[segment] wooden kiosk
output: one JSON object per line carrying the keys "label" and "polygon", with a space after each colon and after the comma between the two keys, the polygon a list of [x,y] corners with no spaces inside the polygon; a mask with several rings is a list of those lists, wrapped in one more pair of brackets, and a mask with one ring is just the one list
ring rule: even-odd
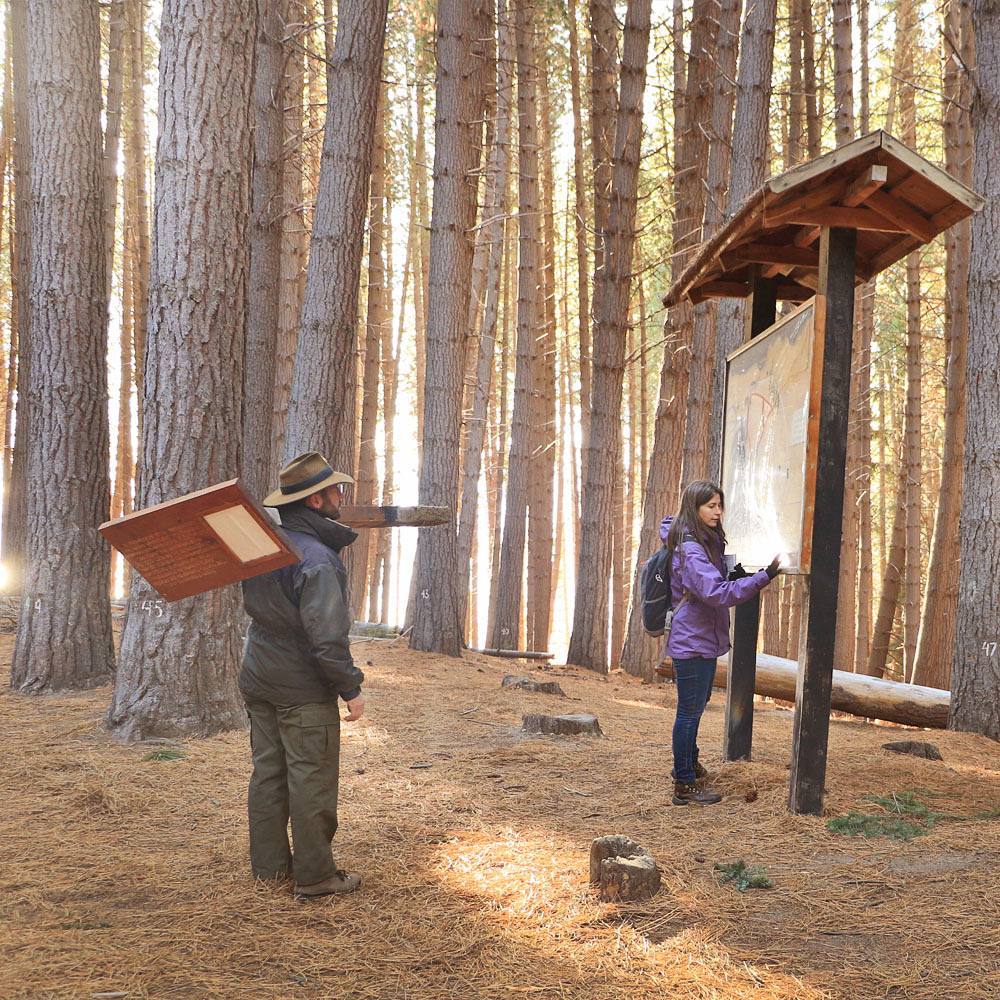
{"label": "wooden kiosk", "polygon": [[[799,649],[789,799],[789,809],[800,814],[821,812],[826,766],[837,607],[853,334],[855,288],[982,207],[984,199],[880,129],[767,181],[712,239],[703,244],[664,300],[669,307],[687,298],[694,304],[711,297],[747,297],[744,343],[772,330],[779,300],[812,302],[813,318],[801,525],[801,549],[795,570],[806,577],[804,626]],[[760,603],[759,598],[737,608],[726,700],[724,758],[730,760],[750,757]]]}

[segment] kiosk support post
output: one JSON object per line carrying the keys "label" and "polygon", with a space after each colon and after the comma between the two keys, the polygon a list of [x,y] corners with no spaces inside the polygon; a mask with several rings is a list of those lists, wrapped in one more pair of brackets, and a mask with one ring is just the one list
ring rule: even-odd
{"label": "kiosk support post", "polygon": [[[753,703],[756,679],[756,660],[760,614],[760,596],[756,596],[734,609],[734,626],[729,675],[730,681],[727,686],[722,757],[726,761],[750,758],[752,745]],[[760,267],[754,267],[751,276],[751,289],[745,312],[746,329],[744,340],[749,341],[770,327],[776,320],[776,281],[762,276]]]}
{"label": "kiosk support post", "polygon": [[826,767],[838,593],[853,331],[857,230],[824,227],[821,232],[818,291],[816,297],[817,350],[822,352],[820,410],[817,464],[815,472],[815,506],[811,532],[811,558],[805,609],[806,630],[800,646],[790,779],[789,807],[792,812],[819,814],[822,808]]}

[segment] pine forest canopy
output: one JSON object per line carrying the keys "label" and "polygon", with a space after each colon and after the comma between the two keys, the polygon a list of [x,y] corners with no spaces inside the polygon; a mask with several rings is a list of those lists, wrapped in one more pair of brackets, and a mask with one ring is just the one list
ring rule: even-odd
{"label": "pine forest canopy", "polygon": [[[819,228],[854,218],[861,228],[835,659],[839,669],[952,690],[951,724],[1000,736],[1000,603],[991,570],[1000,558],[998,455],[996,183],[987,170],[1000,145],[998,13],[987,3],[697,0],[674,4],[649,0],[412,0],[112,1],[60,18],[44,0],[0,3],[4,61],[0,142],[0,418],[4,422],[2,564],[22,610],[11,684],[30,693],[115,682],[109,725],[119,738],[204,733],[243,723],[234,677],[239,654],[239,601],[231,588],[176,603],[162,619],[142,613],[151,597],[96,538],[100,522],[239,476],[252,495],[263,495],[288,456],[317,447],[357,480],[354,503],[450,506],[449,527],[363,532],[348,561],[356,618],[411,626],[414,646],[458,655],[464,646],[547,651],[585,667],[651,677],[660,653],[636,614],[637,567],[657,548],[659,519],[675,510],[682,483],[718,473],[722,360],[739,342],[750,267],[765,269],[793,303],[813,294]],[[762,651],[793,660],[802,626],[802,582],[786,578],[762,596]],[[129,612],[116,658],[107,596],[129,593]]]}

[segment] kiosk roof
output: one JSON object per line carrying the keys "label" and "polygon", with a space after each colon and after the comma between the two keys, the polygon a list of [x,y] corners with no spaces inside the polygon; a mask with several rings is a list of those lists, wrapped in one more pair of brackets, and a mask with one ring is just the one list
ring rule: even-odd
{"label": "kiosk roof", "polygon": [[982,207],[985,199],[880,129],[768,180],[713,238],[699,246],[690,262],[663,301],[670,307],[686,297],[695,303],[711,297],[745,297],[750,293],[750,268],[760,264],[766,277],[777,279],[777,298],[801,302],[815,293],[819,260],[819,236],[823,225],[858,229],[856,282],[864,282]]}

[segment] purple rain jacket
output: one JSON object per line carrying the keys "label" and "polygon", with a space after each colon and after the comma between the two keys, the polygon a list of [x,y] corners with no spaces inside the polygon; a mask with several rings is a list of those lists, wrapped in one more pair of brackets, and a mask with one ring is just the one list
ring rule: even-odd
{"label": "purple rain jacket", "polygon": [[[736,581],[726,581],[723,552],[713,552],[710,556],[700,543],[688,539],[682,543],[684,558],[682,569],[679,548],[675,551],[671,566],[671,586],[672,606],[676,609],[668,639],[667,652],[674,660],[696,657],[715,658],[731,649],[728,608],[743,603],[761,591],[771,581],[764,569]],[[665,543],[673,517],[668,515],[660,524],[660,539]],[[686,602],[680,604],[685,592],[690,593]]]}

